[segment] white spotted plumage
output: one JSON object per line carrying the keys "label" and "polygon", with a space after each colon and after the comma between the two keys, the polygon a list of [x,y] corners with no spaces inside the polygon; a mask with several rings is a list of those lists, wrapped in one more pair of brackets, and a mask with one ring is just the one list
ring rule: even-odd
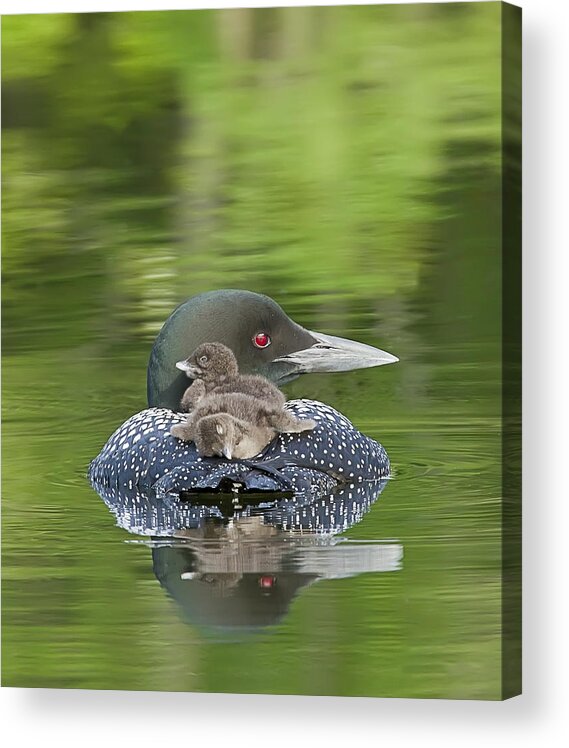
{"label": "white spotted plumage", "polygon": [[[164,408],[150,408],[134,415],[118,428],[91,464],[89,473],[93,483],[105,486],[133,485],[143,490],[152,490],[164,494],[203,488],[216,488],[224,478],[240,481],[245,487],[263,490],[280,490],[291,487],[295,493],[309,492],[315,495],[347,480],[377,480],[389,476],[389,460],[383,447],[372,439],[360,433],[346,417],[330,406],[314,400],[291,400],[284,406],[298,417],[313,419],[317,424],[314,430],[297,434],[279,434],[265,449],[258,458],[247,463],[200,457],[193,443],[179,441],[169,433],[173,424],[182,422],[186,416]],[[263,472],[262,463],[268,460],[279,466],[277,473]],[[252,462],[261,463],[257,470]]]}

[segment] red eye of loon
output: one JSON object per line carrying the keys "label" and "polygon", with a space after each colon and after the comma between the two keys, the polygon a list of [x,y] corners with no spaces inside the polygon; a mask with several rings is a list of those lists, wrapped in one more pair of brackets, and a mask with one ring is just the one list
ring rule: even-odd
{"label": "red eye of loon", "polygon": [[259,332],[261,333],[256,334],[253,340],[255,346],[262,349],[268,347],[271,342],[269,335],[263,332]]}
{"label": "red eye of loon", "polygon": [[276,577],[269,575],[262,575],[258,580],[259,587],[262,589],[270,589],[275,586],[276,581]]}

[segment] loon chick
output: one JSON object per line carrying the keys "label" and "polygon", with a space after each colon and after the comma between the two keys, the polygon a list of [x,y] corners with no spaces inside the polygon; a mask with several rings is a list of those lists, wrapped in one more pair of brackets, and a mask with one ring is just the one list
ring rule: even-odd
{"label": "loon chick", "polygon": [[270,442],[274,436],[274,432],[270,427],[253,424],[237,418],[227,413],[219,413],[202,417],[195,426],[194,440],[201,456],[222,456],[228,459],[249,459],[260,453]]}
{"label": "loon chick", "polygon": [[[277,433],[300,433],[312,430],[316,425],[313,419],[300,419],[283,409],[281,404],[277,405],[239,392],[214,393],[201,398],[184,423],[175,425],[171,429],[171,435],[185,441],[195,441],[200,456],[224,455],[224,449],[230,455],[243,459],[255,456],[270,442]],[[230,427],[221,440],[217,437],[222,435],[217,429],[217,425],[224,429],[229,423]],[[221,449],[217,450],[220,440],[222,444]],[[204,419],[210,419],[215,418],[203,424]],[[212,424],[217,434],[212,433]],[[224,416],[220,423],[219,415]],[[233,420],[229,422],[225,416],[226,416]]]}
{"label": "loon chick", "polygon": [[181,399],[181,408],[185,411],[191,411],[204,396],[213,393],[225,393],[238,392],[263,400],[281,409],[286,399],[280,390],[263,376],[240,374],[237,360],[233,352],[225,345],[215,342],[200,345],[186,360],[177,362],[176,367],[181,370],[186,372],[187,376],[195,380],[188,388]]}

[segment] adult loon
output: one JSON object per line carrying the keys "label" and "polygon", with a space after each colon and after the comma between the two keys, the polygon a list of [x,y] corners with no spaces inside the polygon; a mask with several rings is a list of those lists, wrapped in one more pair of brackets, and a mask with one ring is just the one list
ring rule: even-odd
{"label": "adult loon", "polygon": [[389,476],[389,460],[382,446],[358,431],[342,414],[325,404],[310,400],[288,401],[285,407],[296,417],[313,419],[317,425],[313,431],[297,434],[279,434],[256,459],[239,461],[200,457],[193,443],[182,442],[170,434],[171,427],[186,418],[176,410],[189,382],[175,364],[187,358],[198,345],[207,342],[220,342],[230,348],[236,356],[240,371],[261,374],[279,386],[304,373],[344,371],[396,362],[396,357],[382,350],[354,341],[307,330],[290,319],[276,302],[267,296],[243,290],[219,290],[192,297],[176,309],[166,321],[154,344],[148,366],[148,409],[131,417],[117,429],[90,466],[89,474],[94,487],[138,488],[161,496],[199,489],[215,489],[225,484],[257,490],[292,490],[296,496],[323,492],[340,483],[363,479],[376,480]]}

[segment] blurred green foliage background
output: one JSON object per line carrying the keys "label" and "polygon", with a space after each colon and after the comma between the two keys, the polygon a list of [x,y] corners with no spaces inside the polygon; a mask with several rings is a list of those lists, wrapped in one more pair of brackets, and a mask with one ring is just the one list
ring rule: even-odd
{"label": "blurred green foliage background", "polygon": [[4,288],[8,344],[17,345],[18,311],[24,304],[57,305],[58,287],[71,273],[78,293],[106,306],[97,310],[109,325],[126,333],[155,333],[174,304],[185,295],[220,286],[258,287],[284,300],[288,294],[303,298],[307,308],[318,305],[323,297],[373,299],[398,296],[415,288],[434,241],[432,223],[448,218],[446,171],[457,168],[457,148],[462,169],[499,169],[500,45],[499,3],[391,7],[386,6],[32,16],[6,17],[3,26],[4,142]]}

